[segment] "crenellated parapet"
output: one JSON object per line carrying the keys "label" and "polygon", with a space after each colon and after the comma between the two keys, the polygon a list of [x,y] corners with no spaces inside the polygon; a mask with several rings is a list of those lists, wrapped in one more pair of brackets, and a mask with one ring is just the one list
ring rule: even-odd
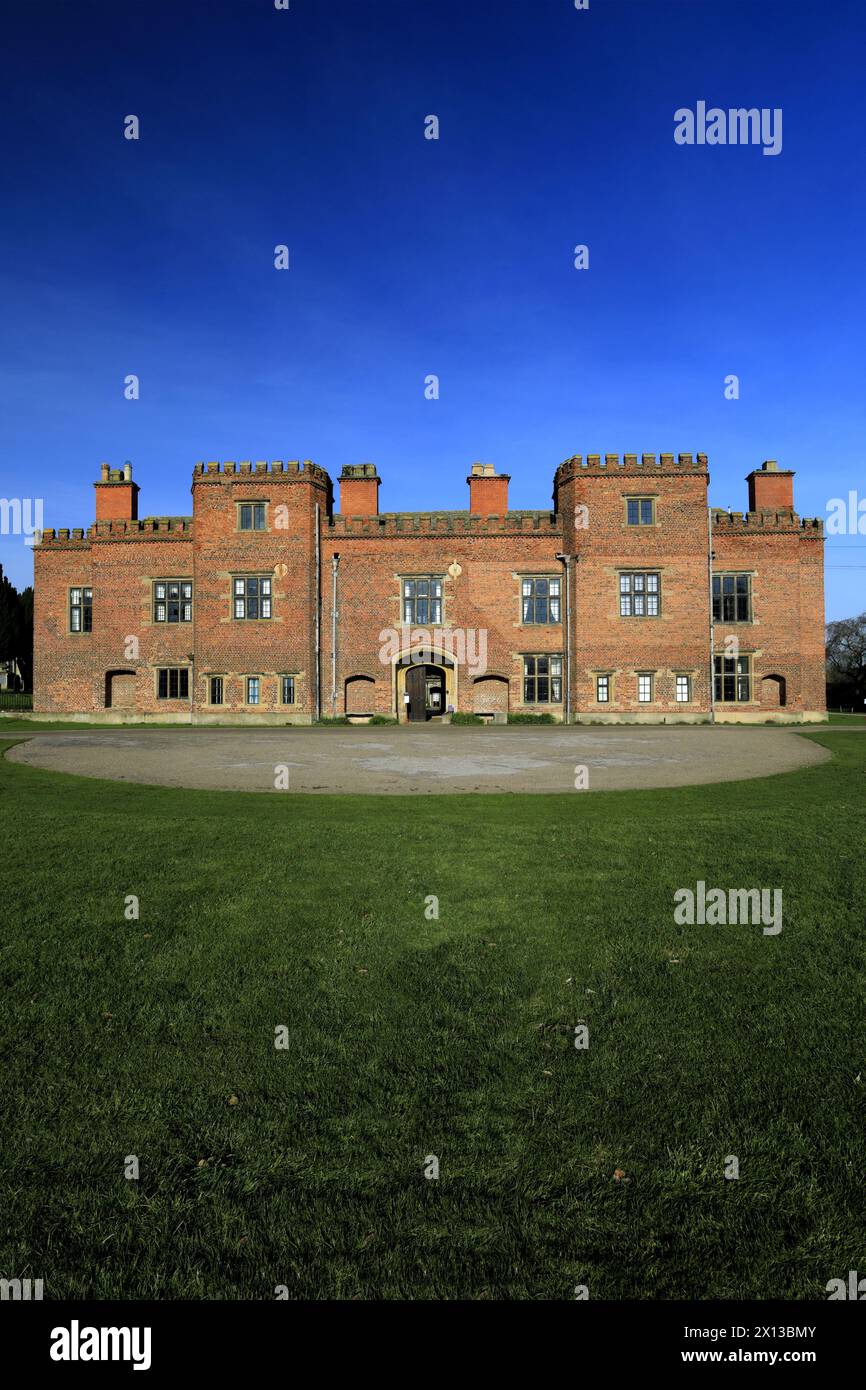
{"label": "crenellated parapet", "polygon": [[331,479],[326,470],[309,460],[303,461],[284,461],[199,462],[194,466],[194,484],[204,481],[249,481],[251,477],[262,478],[278,476],[285,480],[309,481],[313,480],[327,487],[331,487]]}
{"label": "crenellated parapet", "polygon": [[773,512],[768,510],[741,512],[730,512],[723,509],[711,508],[713,532],[727,534],[765,535],[769,533],[793,534],[809,539],[823,539],[824,527],[823,518],[802,518],[795,512],[786,510]]}
{"label": "crenellated parapet", "polygon": [[86,529],[82,528],[49,528],[44,530],[38,543],[41,547],[78,545],[84,547],[106,540],[138,540],[157,536],[161,539],[192,540],[194,523],[192,517],[179,517],[165,516],[136,519],[115,518],[99,520]]}
{"label": "crenellated parapet", "polygon": [[686,453],[636,454],[576,455],[563,461],[556,470],[555,486],[579,476],[626,476],[641,477],[665,475],[683,476],[707,472],[708,464],[707,455]]}
{"label": "crenellated parapet", "polygon": [[84,528],[47,528],[36,534],[34,541],[34,548],[38,549],[53,548],[75,548],[86,549],[90,546],[89,532],[86,536]]}
{"label": "crenellated parapet", "polygon": [[335,536],[380,538],[390,536],[493,535],[540,534],[555,536],[561,534],[561,519],[552,511],[515,511],[501,515],[484,515],[468,512],[395,513],[364,516],[335,515],[328,520],[328,535]]}

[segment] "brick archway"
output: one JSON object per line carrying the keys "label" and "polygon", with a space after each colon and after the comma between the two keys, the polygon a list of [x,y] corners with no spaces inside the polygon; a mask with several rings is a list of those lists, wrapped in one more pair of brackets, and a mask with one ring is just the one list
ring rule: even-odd
{"label": "brick archway", "polygon": [[787,701],[787,683],[785,677],[776,673],[765,675],[761,680],[760,691],[761,708],[777,709],[786,707]]}
{"label": "brick archway", "polygon": [[135,687],[136,679],[136,673],[132,670],[113,670],[105,673],[104,703],[106,709],[133,710],[137,708]]}
{"label": "brick archway", "polygon": [[359,673],[348,676],[344,682],[344,710],[346,714],[370,715],[376,712],[376,701],[375,697],[376,683],[374,678],[365,674]]}
{"label": "brick archway", "polygon": [[488,672],[473,681],[473,713],[485,715],[507,714],[509,709],[509,682],[506,676]]}

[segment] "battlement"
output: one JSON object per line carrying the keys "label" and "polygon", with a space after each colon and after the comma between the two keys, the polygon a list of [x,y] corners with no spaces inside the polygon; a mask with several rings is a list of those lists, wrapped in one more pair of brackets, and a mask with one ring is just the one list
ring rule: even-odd
{"label": "battlement", "polygon": [[497,534],[545,534],[553,536],[561,533],[561,518],[551,511],[522,511],[508,512],[503,515],[486,515],[465,511],[389,513],[370,516],[357,516],[335,515],[328,520],[328,534],[365,537],[434,535]]}
{"label": "battlement", "polygon": [[210,481],[249,481],[250,477],[260,478],[275,476],[303,481],[314,479],[330,487],[330,477],[326,470],[309,460],[303,461],[284,461],[200,462],[195,465],[193,482]]}
{"label": "battlement", "polygon": [[602,455],[573,456],[560,464],[555,475],[555,485],[579,474],[587,474],[600,476],[613,474],[644,477],[648,475],[673,474],[677,475],[707,473],[708,463],[706,454],[681,453],[641,454],[626,453],[621,455],[609,453]]}
{"label": "battlement", "polygon": [[161,538],[192,540],[194,522],[192,517],[175,517],[165,516],[131,520],[120,518],[99,520],[88,528],[50,528],[43,530],[38,545],[43,546],[67,546],[71,544],[86,546],[104,539],[139,539],[155,536]]}
{"label": "battlement", "polygon": [[823,518],[802,518],[793,511],[767,511],[729,512],[723,509],[710,508],[713,532],[739,532],[744,534],[791,533],[810,537],[822,537],[824,528]]}
{"label": "battlement", "polygon": [[83,549],[88,548],[90,544],[89,532],[87,537],[83,528],[46,528],[36,535],[34,548],[38,549],[53,546],[58,548],[76,545]]}

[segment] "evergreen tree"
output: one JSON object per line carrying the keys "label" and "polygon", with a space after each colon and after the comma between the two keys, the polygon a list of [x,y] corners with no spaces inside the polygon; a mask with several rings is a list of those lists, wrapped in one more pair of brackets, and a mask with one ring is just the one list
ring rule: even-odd
{"label": "evergreen tree", "polygon": [[21,596],[4,574],[0,565],[0,662],[15,660],[19,664],[26,688],[30,688],[32,676],[33,609],[33,590],[29,587]]}

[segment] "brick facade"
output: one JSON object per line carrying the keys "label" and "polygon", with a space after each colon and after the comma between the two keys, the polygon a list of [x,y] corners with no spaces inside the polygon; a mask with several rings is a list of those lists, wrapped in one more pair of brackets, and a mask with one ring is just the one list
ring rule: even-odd
{"label": "brick facade", "polygon": [[[708,510],[706,457],[664,455],[571,457],[556,470],[551,511],[508,511],[508,478],[478,464],[469,473],[470,510],[378,513],[379,476],[371,463],[343,469],[338,513],[328,473],[311,463],[199,464],[194,471],[192,517],[138,517],[138,490],[129,470],[104,470],[96,488],[96,522],[86,530],[46,530],[35,550],[34,712],[45,716],[262,723],[308,722],[320,715],[427,717],[453,709],[504,719],[509,712],[550,712],[558,719],[636,722],[824,718],[823,523],[799,518],[793,511],[793,475],[768,462],[749,476],[749,513]],[[191,621],[157,621],[157,583],[190,585]],[[713,573],[741,595],[711,602],[710,547]],[[92,623],[70,610],[87,590],[92,596]],[[432,581],[442,611],[425,610],[425,581]],[[710,650],[720,659],[714,696]],[[558,588],[559,614],[553,612],[549,595]],[[407,622],[406,601],[420,617]]]}

